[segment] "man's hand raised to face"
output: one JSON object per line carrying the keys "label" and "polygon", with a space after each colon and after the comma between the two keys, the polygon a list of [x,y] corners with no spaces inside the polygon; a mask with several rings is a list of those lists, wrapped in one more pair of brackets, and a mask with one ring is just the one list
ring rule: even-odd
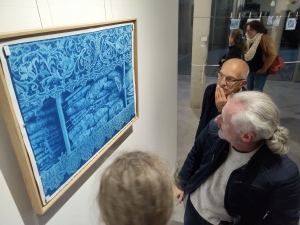
{"label": "man's hand raised to face", "polygon": [[217,108],[219,112],[221,112],[223,108],[229,99],[232,97],[233,93],[227,96],[225,94],[223,88],[222,88],[218,85],[217,85],[215,93],[215,103]]}

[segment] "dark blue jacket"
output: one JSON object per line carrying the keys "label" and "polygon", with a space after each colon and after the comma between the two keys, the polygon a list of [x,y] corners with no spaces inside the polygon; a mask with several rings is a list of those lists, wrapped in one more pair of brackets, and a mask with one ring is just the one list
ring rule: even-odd
{"label": "dark blue jacket", "polygon": [[[227,185],[225,193],[224,204],[228,214],[234,218],[234,224],[245,225],[298,225],[300,204],[300,184],[299,173],[297,165],[286,155],[282,156],[272,153],[264,143],[261,147],[251,158],[247,164],[233,171],[230,176]],[[182,189],[187,195],[193,192],[226,161],[230,144],[218,137],[218,125],[212,120],[197,138],[192,149],[188,155],[182,168],[179,174],[179,181]]]}

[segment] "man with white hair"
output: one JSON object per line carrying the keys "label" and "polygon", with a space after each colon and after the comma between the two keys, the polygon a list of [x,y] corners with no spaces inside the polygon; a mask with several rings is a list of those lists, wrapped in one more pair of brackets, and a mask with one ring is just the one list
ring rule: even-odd
{"label": "man with white hair", "polygon": [[208,225],[212,224],[217,225],[237,224],[244,225],[298,225],[300,205],[300,183],[298,166],[286,155],[288,148],[288,130],[279,124],[279,109],[268,95],[261,92],[249,91],[236,93],[226,104],[219,115],[207,125],[197,138],[179,174],[179,187],[174,191],[180,203],[184,195],[188,197],[184,220],[185,225],[203,224]]}

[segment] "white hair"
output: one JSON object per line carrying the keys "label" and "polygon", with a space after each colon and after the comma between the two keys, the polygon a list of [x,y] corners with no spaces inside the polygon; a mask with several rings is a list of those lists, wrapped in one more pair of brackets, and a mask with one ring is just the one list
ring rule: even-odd
{"label": "white hair", "polygon": [[243,92],[239,92],[232,97],[231,101],[242,106],[242,110],[232,116],[231,121],[235,129],[238,134],[252,132],[256,135],[254,141],[265,140],[266,143],[270,150],[277,154],[282,155],[287,153],[288,149],[288,130],[284,127],[280,126],[279,109],[270,97],[266,94],[261,92],[255,91],[247,91]]}

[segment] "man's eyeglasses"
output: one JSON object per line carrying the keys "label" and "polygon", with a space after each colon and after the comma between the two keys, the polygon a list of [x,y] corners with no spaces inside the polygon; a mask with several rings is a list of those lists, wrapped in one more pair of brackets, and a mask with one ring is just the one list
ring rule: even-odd
{"label": "man's eyeglasses", "polygon": [[232,84],[238,81],[246,80],[244,79],[236,79],[232,77],[228,76],[225,75],[220,72],[218,72],[217,76],[219,77],[217,78],[221,80],[225,78],[225,81],[230,84]]}

